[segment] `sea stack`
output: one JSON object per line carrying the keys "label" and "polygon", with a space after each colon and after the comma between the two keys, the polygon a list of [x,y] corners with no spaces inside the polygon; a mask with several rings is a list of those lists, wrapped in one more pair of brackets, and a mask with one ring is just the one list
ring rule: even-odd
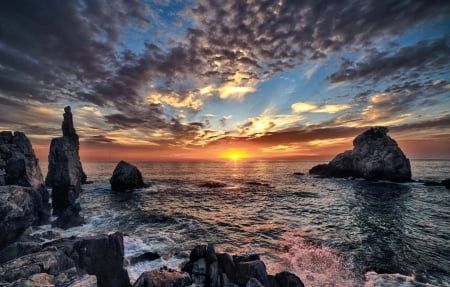
{"label": "sea stack", "polygon": [[411,181],[411,169],[409,160],[404,154],[394,139],[387,135],[388,131],[388,127],[372,127],[355,138],[353,142],[354,148],[337,155],[330,163],[314,166],[308,173],[327,177],[347,177],[364,178],[370,180],[388,180],[398,182],[406,182]]}
{"label": "sea stack", "polygon": [[15,241],[29,226],[35,225],[39,225],[48,223],[50,216],[49,194],[44,185],[43,178],[39,164],[29,140],[25,134],[21,132],[2,131],[0,134],[0,249],[10,243]]}
{"label": "sea stack", "polygon": [[111,176],[110,181],[112,191],[117,191],[121,192],[126,191],[131,191],[136,188],[141,188],[145,186],[142,175],[138,168],[131,164],[122,160],[117,165],[113,172],[112,178]]}
{"label": "sea stack", "polygon": [[80,225],[84,223],[84,218],[78,213],[82,210],[77,200],[81,191],[81,182],[86,180],[86,176],[83,171],[79,155],[79,138],[74,128],[70,105],[64,108],[64,119],[62,123],[62,130],[63,136],[52,139],[48,161],[48,173],[45,181],[46,185],[52,187],[52,200],[53,214],[59,217],[51,224],[65,229],[74,226]]}

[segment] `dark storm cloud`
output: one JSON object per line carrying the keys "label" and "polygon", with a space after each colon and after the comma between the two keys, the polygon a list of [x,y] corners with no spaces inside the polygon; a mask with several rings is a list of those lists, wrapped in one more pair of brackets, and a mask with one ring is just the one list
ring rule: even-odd
{"label": "dark storm cloud", "polygon": [[432,71],[434,75],[439,74],[439,72],[446,71],[450,68],[450,44],[448,38],[443,38],[432,41],[421,41],[412,46],[404,47],[399,50],[394,54],[390,54],[373,50],[363,59],[355,62],[345,60],[338,70],[327,78],[332,82],[351,81],[363,80],[378,81],[388,76],[393,76],[398,73],[408,73],[407,77],[411,78],[414,73],[418,76],[423,77],[425,72]]}
{"label": "dark storm cloud", "polygon": [[75,92],[82,90],[108,75],[112,66],[117,65],[117,60],[115,56],[115,45],[120,42],[121,28],[129,25],[132,21],[144,25],[148,23],[146,6],[135,0],[129,1],[114,0],[110,1],[97,0],[81,1],[70,0],[66,1],[51,0],[43,1],[17,0],[19,1],[2,1],[0,5],[0,92],[18,97],[31,97],[42,102],[53,101],[57,98],[67,93],[73,96]]}

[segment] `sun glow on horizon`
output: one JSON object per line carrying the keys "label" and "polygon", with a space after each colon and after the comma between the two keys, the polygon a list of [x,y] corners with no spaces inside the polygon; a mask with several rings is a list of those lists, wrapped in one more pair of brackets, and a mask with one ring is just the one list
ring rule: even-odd
{"label": "sun glow on horizon", "polygon": [[249,155],[241,151],[231,150],[233,151],[228,151],[223,154],[222,155],[221,157],[232,161],[235,162],[249,157]]}

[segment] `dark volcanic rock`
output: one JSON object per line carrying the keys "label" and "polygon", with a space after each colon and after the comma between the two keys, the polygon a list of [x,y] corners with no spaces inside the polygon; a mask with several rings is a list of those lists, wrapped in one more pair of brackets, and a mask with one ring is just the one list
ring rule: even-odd
{"label": "dark volcanic rock", "polygon": [[356,137],[353,142],[354,148],[350,151],[346,151],[336,156],[330,163],[318,165],[312,168],[308,173],[326,177],[358,177],[373,180],[388,180],[400,182],[404,182],[411,181],[411,172],[410,163],[394,140],[387,135],[388,129],[385,127],[373,127]]}
{"label": "dark volcanic rock", "polygon": [[76,202],[81,190],[82,181],[86,181],[86,176],[82,168],[79,153],[79,138],[75,131],[73,124],[72,115],[70,107],[64,107],[64,119],[62,125],[63,136],[58,138],[54,138],[51,143],[49,157],[48,173],[45,181],[46,185],[52,187],[52,199],[53,213],[59,217],[55,224],[58,226],[66,228],[81,224],[85,221],[79,213],[80,209]]}
{"label": "dark volcanic rock", "polygon": [[189,286],[193,283],[188,273],[183,272],[171,271],[153,270],[151,271],[147,271],[141,274],[141,275],[138,279],[133,286],[136,287],[182,287]]}
{"label": "dark volcanic rock", "polygon": [[124,191],[131,190],[137,188],[141,188],[145,186],[143,180],[141,172],[133,165],[124,161],[120,161],[117,165],[110,180],[111,188],[114,191]]}

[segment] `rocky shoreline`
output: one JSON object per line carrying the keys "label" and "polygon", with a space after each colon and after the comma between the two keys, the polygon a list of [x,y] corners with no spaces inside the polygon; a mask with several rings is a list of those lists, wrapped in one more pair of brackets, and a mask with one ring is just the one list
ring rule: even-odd
{"label": "rocky shoreline", "polygon": [[[52,206],[50,204],[50,194],[45,186],[38,160],[26,135],[20,132],[0,132],[0,287],[37,286],[105,287],[196,286],[235,287],[295,287],[304,286],[300,278],[286,271],[271,275],[267,273],[266,266],[258,255],[232,255],[225,253],[216,253],[213,244],[196,246],[191,252],[187,261],[177,270],[165,268],[143,272],[133,285],[125,268],[124,247],[124,236],[121,232],[80,238],[75,237],[63,238],[58,233],[51,231],[45,234],[45,240],[30,233],[30,227],[50,223],[51,210],[57,218],[51,225],[64,229],[83,224],[84,220],[78,200],[81,190],[81,184],[86,183],[87,176],[83,171],[79,155],[79,139],[73,126],[71,107],[65,107],[62,126],[63,136],[52,140],[49,157],[49,170],[45,182],[51,189]],[[325,177],[361,177],[371,180],[383,179],[402,182],[411,180],[411,171],[409,162],[394,140],[387,136],[387,128],[374,127],[354,139],[354,149],[338,155],[328,164],[313,167],[309,173]],[[134,166],[121,160],[116,167],[110,180],[111,190],[118,192],[131,191],[145,186],[141,172]],[[148,253],[131,259],[137,261],[150,261],[160,257],[155,253]],[[220,182],[211,181],[200,184],[200,187],[217,188],[225,186]],[[443,185],[449,188],[449,179],[441,182],[424,182],[425,185]],[[261,184],[257,182],[247,182],[254,185]]]}

